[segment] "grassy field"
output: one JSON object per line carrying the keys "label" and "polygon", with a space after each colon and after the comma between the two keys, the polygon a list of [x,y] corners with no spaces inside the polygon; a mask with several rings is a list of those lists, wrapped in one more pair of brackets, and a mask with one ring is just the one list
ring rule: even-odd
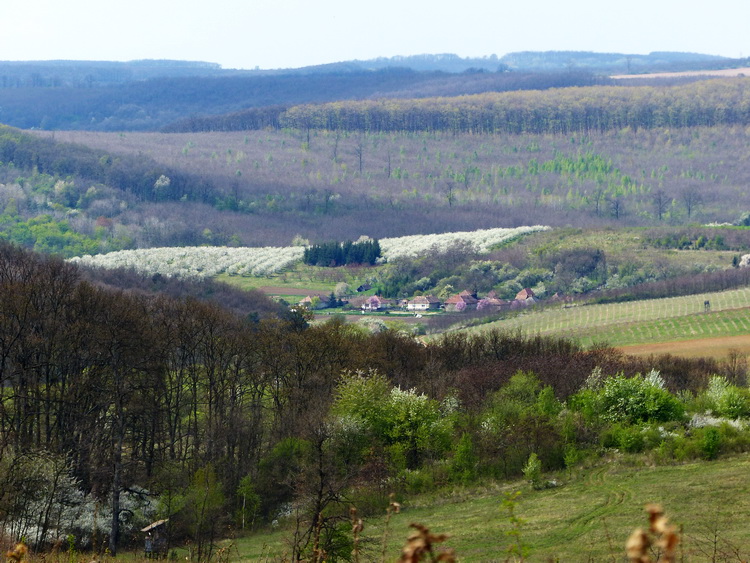
{"label": "grassy field", "polygon": [[296,290],[285,293],[289,295],[299,294],[297,291],[322,293],[330,293],[335,287],[337,283],[345,282],[354,290],[369,278],[377,276],[378,267],[350,267],[326,268],[306,265],[299,262],[281,272],[267,276],[232,276],[224,274],[218,275],[215,279],[246,290],[251,289],[265,289],[267,294],[276,295],[284,294],[284,290]]}
{"label": "grassy field", "polygon": [[[572,336],[586,346],[596,342],[606,342],[614,346],[629,346],[646,343],[678,341],[737,336],[750,334],[750,288],[741,288],[735,290],[678,297],[609,304],[552,308],[536,311],[532,309],[515,317],[467,329],[471,331],[479,331],[495,328],[512,331],[517,330],[533,334]],[[705,311],[704,301],[710,301],[710,311]]]}
{"label": "grassy field", "polygon": [[649,237],[659,230],[644,228],[616,228],[594,229],[556,228],[550,231],[542,232],[521,240],[517,244],[536,254],[544,255],[576,248],[595,248],[605,252],[609,266],[616,266],[624,262],[636,262],[652,264],[660,267],[679,266],[686,267],[697,266],[722,269],[730,267],[733,257],[738,252],[725,250],[697,250],[689,249],[681,250],[658,248],[649,243]]}
{"label": "grassy field", "polygon": [[[528,561],[623,561],[625,541],[635,527],[648,527],[644,506],[651,502],[662,503],[671,522],[683,529],[681,552],[685,561],[709,561],[714,549],[734,549],[745,557],[750,553],[750,539],[746,532],[746,515],[750,509],[750,484],[745,477],[750,469],[750,456],[745,455],[725,460],[656,467],[644,464],[641,458],[602,463],[559,480],[559,487],[534,492],[525,483],[519,482],[482,488],[445,491],[439,494],[404,500],[402,513],[393,516],[389,526],[386,561],[396,560],[400,549],[410,532],[409,525],[413,521],[425,525],[433,532],[451,535],[444,545],[455,548],[460,561],[505,561],[511,527],[503,501],[506,493],[522,490],[514,512],[526,522],[520,527],[520,539],[530,550]],[[237,540],[233,549],[241,561],[273,560],[288,552],[289,531],[277,530]],[[384,517],[365,519],[363,561],[381,561],[384,525]]]}

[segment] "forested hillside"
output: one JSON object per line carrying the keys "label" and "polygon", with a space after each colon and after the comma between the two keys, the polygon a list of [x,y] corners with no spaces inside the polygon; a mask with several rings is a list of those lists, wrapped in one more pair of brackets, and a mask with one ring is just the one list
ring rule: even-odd
{"label": "forested hillside", "polygon": [[[81,210],[71,217],[65,209],[26,207],[34,198],[16,197],[19,214],[52,213],[93,234],[99,217],[112,220],[111,234],[128,236],[139,246],[172,246],[176,244],[243,244],[251,246],[287,246],[297,233],[312,242],[356,240],[363,234],[374,238],[537,224],[556,226],[678,225],[696,222],[740,223],[750,206],[750,199],[743,187],[750,179],[742,161],[749,149],[745,126],[630,128],[584,134],[453,134],[448,132],[381,133],[311,130],[248,131],[233,133],[137,134],[92,134],[55,132],[54,139],[97,147],[94,154],[110,156],[115,167],[119,156],[157,162],[159,174],[134,176],[144,188],[142,199],[101,188],[82,199],[92,185],[91,180],[72,178],[75,201],[65,207]],[[161,173],[171,179],[169,171],[179,172],[174,182],[154,188]],[[6,169],[5,182],[14,186],[19,171]],[[62,204],[54,190],[46,199]]]}
{"label": "forested hillside", "polygon": [[702,81],[669,88],[643,87],[604,87],[576,88],[539,92],[523,92],[420,100],[372,101],[310,105],[290,108],[278,120],[281,126],[303,129],[351,130],[377,132],[388,131],[439,131],[475,133],[562,133],[602,131],[629,128],[677,127],[746,124],[750,121],[750,79]]}

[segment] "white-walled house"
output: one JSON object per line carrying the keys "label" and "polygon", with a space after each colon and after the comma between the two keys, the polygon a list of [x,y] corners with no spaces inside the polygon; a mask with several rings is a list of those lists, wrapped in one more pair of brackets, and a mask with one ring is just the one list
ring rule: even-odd
{"label": "white-walled house", "polygon": [[441,304],[440,300],[433,296],[418,296],[407,302],[407,310],[416,311],[439,310]]}

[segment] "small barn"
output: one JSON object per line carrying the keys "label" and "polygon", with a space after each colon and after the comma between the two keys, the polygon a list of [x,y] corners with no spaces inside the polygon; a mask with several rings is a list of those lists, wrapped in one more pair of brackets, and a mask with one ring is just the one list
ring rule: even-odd
{"label": "small barn", "polygon": [[147,558],[166,558],[168,549],[167,533],[167,529],[166,525],[169,519],[164,519],[152,523],[142,529],[141,532],[145,533],[144,544],[144,556]]}

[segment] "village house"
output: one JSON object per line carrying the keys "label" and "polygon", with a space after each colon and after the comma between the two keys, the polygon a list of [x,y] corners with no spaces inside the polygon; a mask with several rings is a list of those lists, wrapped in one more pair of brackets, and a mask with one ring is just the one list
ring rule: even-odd
{"label": "village house", "polygon": [[378,296],[374,295],[369,297],[362,303],[361,307],[362,311],[381,311],[387,309],[391,307],[391,302]]}
{"label": "village house", "polygon": [[439,310],[441,304],[440,300],[433,296],[418,296],[407,302],[407,310],[414,311]]}
{"label": "village house", "polygon": [[318,295],[312,294],[314,295],[309,295],[302,299],[298,304],[311,310],[317,310],[327,308],[330,306],[330,296],[323,294]]}
{"label": "village house", "polygon": [[523,301],[529,304],[536,302],[536,297],[533,291],[529,288],[525,288],[518,292],[515,298],[515,301]]}
{"label": "village house", "polygon": [[477,306],[477,310],[490,311],[497,311],[510,308],[511,302],[506,300],[500,299],[496,297],[491,297],[489,296],[478,301]]}
{"label": "village house", "polygon": [[467,310],[475,310],[479,301],[476,297],[467,291],[464,291],[459,294],[449,297],[444,304],[446,311],[457,312],[461,312]]}

